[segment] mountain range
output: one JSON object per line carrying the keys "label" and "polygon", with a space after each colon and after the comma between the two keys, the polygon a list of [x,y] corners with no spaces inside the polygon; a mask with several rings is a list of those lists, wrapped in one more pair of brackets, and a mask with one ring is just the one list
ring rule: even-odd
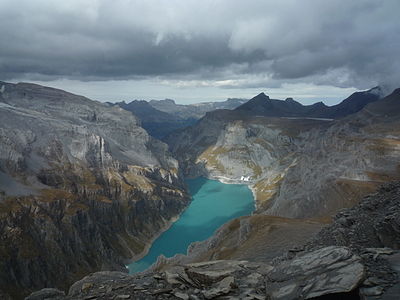
{"label": "mountain range", "polygon": [[[27,299],[91,299],[112,297],[122,299],[135,295],[140,299],[185,299],[197,293],[199,298],[211,298],[225,295],[235,297],[269,297],[273,299],[297,299],[304,296],[344,295],[351,296],[358,292],[366,297],[374,291],[380,296],[395,283],[395,272],[398,244],[398,184],[379,187],[386,182],[400,180],[400,88],[385,96],[379,87],[354,94],[337,105],[328,107],[321,103],[305,106],[292,99],[281,100],[271,99],[262,93],[248,101],[231,99],[221,104],[177,105],[171,100],[105,104],[60,90],[32,84],[0,82],[0,297],[20,299],[41,288],[55,287],[37,292]],[[124,263],[142,256],[157,235],[170,225],[191,201],[183,178],[202,176],[224,182],[246,184],[252,189],[256,205],[254,215],[234,219],[223,226],[208,240],[192,244],[186,256],[179,255],[171,259],[160,258],[151,271],[133,277],[116,271],[125,271]],[[156,127],[172,124],[167,131]],[[394,254],[392,262],[383,252]],[[166,144],[153,136],[163,136]]]}
{"label": "mountain range", "polygon": [[245,112],[252,115],[275,117],[299,117],[322,118],[330,118],[334,119],[341,118],[359,111],[365,106],[380,99],[385,94],[380,87],[376,87],[367,91],[357,92],[347,98],[336,105],[330,106],[326,106],[322,101],[311,105],[303,105],[296,101],[292,98],[288,98],[283,101],[281,100],[271,99],[263,93],[261,93],[247,102],[236,108],[236,110]]}
{"label": "mountain range", "polygon": [[233,109],[247,101],[243,99],[230,99],[220,102],[209,102],[185,105],[176,104],[174,100],[168,99],[163,100],[152,100],[148,102],[143,100],[135,100],[129,103],[122,102],[112,103],[107,103],[110,105],[117,105],[126,110],[130,111],[141,120],[141,124],[147,131],[150,135],[158,139],[162,139],[169,134],[178,129],[186,127],[193,124],[208,112],[217,109]]}
{"label": "mountain range", "polygon": [[143,100],[135,100],[129,103],[121,102],[107,104],[112,105],[117,105],[126,110],[130,111],[141,120],[141,126],[152,136],[158,139],[163,139],[176,130],[187,127],[194,124],[208,112],[220,109],[234,110],[252,116],[292,117],[326,118],[335,119],[340,118],[350,114],[356,113],[369,103],[379,100],[383,95],[383,91],[380,87],[376,87],[367,91],[357,92],[352,95],[338,104],[333,106],[327,106],[321,102],[316,103],[312,105],[303,105],[291,98],[284,100],[271,99],[263,93],[261,93],[248,101],[243,99],[231,99],[221,102],[210,102],[186,105],[176,104],[174,100],[168,99],[158,101],[152,100],[148,102]]}

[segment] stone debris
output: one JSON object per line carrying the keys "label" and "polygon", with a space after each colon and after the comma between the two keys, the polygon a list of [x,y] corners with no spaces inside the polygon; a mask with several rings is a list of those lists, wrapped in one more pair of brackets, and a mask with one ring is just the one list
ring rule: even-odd
{"label": "stone debris", "polygon": [[178,298],[178,299],[187,300],[189,299],[189,295],[181,292],[176,292],[175,291],[174,296]]}
{"label": "stone debris", "polygon": [[64,292],[57,289],[51,288],[46,288],[39,291],[37,291],[33,293],[25,299],[28,300],[43,300],[47,299],[58,300],[65,299],[65,294]]}
{"label": "stone debris", "polygon": [[227,294],[235,287],[234,283],[235,281],[234,277],[230,276],[226,277],[216,284],[210,289],[203,292],[204,297],[207,299],[213,299],[219,296]]}
{"label": "stone debris", "polygon": [[361,258],[353,254],[348,248],[331,246],[298,256],[292,260],[285,261],[276,266],[266,277],[266,289],[271,291],[271,299],[306,299],[329,294],[350,292],[360,285],[365,276],[365,269],[361,262]]}

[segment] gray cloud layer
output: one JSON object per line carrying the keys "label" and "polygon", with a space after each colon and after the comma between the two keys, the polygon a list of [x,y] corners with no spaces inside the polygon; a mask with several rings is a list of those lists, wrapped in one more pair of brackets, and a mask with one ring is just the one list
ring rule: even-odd
{"label": "gray cloud layer", "polygon": [[98,80],[158,77],[169,79],[208,79],[228,80],[235,87],[275,86],[285,82],[304,82],[337,86],[365,88],[380,83],[400,85],[400,23],[399,18],[400,0],[359,0],[355,1],[335,0],[282,0],[278,1],[254,0],[250,1],[218,0],[159,0],[115,0],[111,1],[93,0],[46,1],[42,0],[0,0],[0,79],[23,78],[41,80],[60,78],[84,80]]}

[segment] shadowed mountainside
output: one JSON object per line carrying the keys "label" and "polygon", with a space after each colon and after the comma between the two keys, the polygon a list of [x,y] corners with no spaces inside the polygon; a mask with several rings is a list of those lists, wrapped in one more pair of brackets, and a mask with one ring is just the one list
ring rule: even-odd
{"label": "shadowed mountainside", "polygon": [[224,101],[216,102],[205,102],[193,104],[184,105],[180,104],[176,104],[174,100],[168,99],[158,101],[154,100],[149,101],[149,104],[155,108],[161,111],[166,112],[176,117],[187,119],[199,119],[203,117],[206,113],[218,109],[227,109],[231,110],[236,108],[241,105],[248,101],[244,99],[231,98]]}
{"label": "shadowed mountainside", "polygon": [[242,99],[231,99],[221,102],[212,102],[184,105],[176,104],[173,100],[167,99],[165,100],[152,100],[149,102],[142,100],[135,100],[129,103],[122,102],[114,103],[109,103],[109,105],[116,105],[131,112],[141,120],[141,126],[152,136],[158,139],[162,139],[166,136],[178,129],[184,128],[193,124],[199,119],[204,116],[206,112],[221,108],[229,109],[233,109],[247,101]]}
{"label": "shadowed mountainside", "polygon": [[333,106],[327,106],[321,102],[310,105],[303,105],[291,98],[287,98],[286,100],[279,100],[271,99],[263,93],[258,95],[247,102],[236,108],[236,110],[245,112],[251,115],[259,116],[278,117],[298,117],[321,118],[329,118],[334,119],[341,118],[359,111],[367,105],[382,98],[383,92],[380,87],[376,87],[367,91],[357,92],[353,94],[338,104]]}

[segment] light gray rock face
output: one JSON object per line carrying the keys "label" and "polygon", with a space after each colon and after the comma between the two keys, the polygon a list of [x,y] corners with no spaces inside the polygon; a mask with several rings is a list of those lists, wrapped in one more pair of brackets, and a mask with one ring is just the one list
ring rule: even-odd
{"label": "light gray rock face", "polygon": [[68,292],[68,296],[75,297],[79,296],[83,291],[83,293],[92,288],[95,282],[101,282],[105,283],[110,282],[115,282],[117,281],[122,282],[131,278],[128,274],[119,272],[102,271],[104,272],[99,272],[93,273],[76,282],[70,287]]}
{"label": "light gray rock face", "polygon": [[365,270],[360,258],[352,253],[350,249],[331,246],[305,254],[288,261],[285,261],[277,265],[272,271],[267,274],[266,289],[271,291],[271,299],[307,299],[317,297],[328,294],[343,293],[350,292],[360,285],[365,276]]}
{"label": "light gray rock face", "polygon": [[[5,90],[0,96],[2,124],[1,132],[2,144],[7,146],[1,149],[0,158],[13,161],[17,164],[23,159],[28,159],[27,152],[32,148],[45,154],[49,155],[58,150],[71,161],[87,161],[91,167],[107,167],[112,165],[112,158],[122,163],[127,163],[142,166],[161,166],[166,168],[177,167],[176,161],[166,154],[166,146],[150,137],[138,124],[136,118],[129,113],[117,107],[109,107],[103,104],[59,90],[28,84],[4,84]],[[53,143],[59,144],[60,149],[54,149]]]}
{"label": "light gray rock face", "polygon": [[61,300],[65,298],[65,293],[62,291],[52,288],[47,288],[33,293],[29,296],[24,299],[29,300],[44,300],[48,299]]}
{"label": "light gray rock face", "polygon": [[10,84],[0,82],[0,180],[0,254],[7,259],[0,259],[0,287],[17,296],[41,287],[52,286],[65,289],[73,282],[91,272],[102,270],[122,270],[126,260],[140,254],[156,234],[164,229],[187,205],[189,198],[185,191],[183,181],[178,170],[178,162],[167,152],[167,145],[150,137],[138,124],[136,118],[129,112],[62,91],[31,84]]}
{"label": "light gray rock face", "polygon": [[[279,125],[285,126],[286,120],[273,119],[269,124],[264,118],[248,118],[236,112],[222,110],[209,113],[194,126],[170,136],[168,140],[171,150],[175,153],[186,173],[190,176],[202,175],[218,179],[224,182],[254,184],[262,180],[270,180],[265,185],[272,184],[279,179],[295,161],[295,157],[291,155],[297,148],[296,142],[291,135],[282,134],[283,129]],[[308,122],[314,124],[316,120]]]}

